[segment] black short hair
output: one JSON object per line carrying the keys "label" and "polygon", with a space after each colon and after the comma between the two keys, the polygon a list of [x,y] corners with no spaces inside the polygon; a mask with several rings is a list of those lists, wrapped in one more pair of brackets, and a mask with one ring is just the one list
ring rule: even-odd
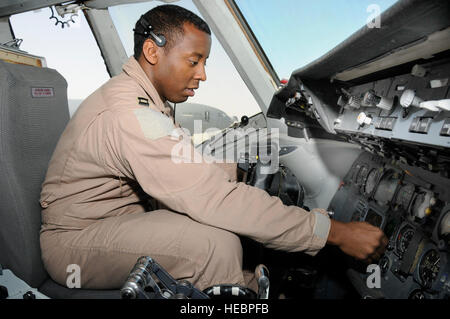
{"label": "black short hair", "polygon": [[[158,34],[162,35],[166,38],[167,42],[164,48],[167,51],[171,49],[184,35],[184,31],[183,27],[186,22],[190,23],[200,30],[210,35],[211,35],[211,31],[206,22],[194,13],[186,9],[176,5],[161,5],[150,10],[142,16],[153,28],[153,32],[158,35]],[[136,22],[134,36],[134,56],[137,60],[141,55],[144,42],[148,38],[143,35],[144,30],[140,20],[141,18]]]}

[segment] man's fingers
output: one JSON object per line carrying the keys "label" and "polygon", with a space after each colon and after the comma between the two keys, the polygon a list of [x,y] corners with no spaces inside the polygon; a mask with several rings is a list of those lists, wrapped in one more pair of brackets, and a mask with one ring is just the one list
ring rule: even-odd
{"label": "man's fingers", "polygon": [[351,222],[345,225],[349,230],[341,237],[345,239],[339,245],[344,252],[360,260],[371,263],[380,259],[386,248],[389,241],[381,229],[365,222]]}
{"label": "man's fingers", "polygon": [[374,252],[370,257],[370,258],[372,262],[379,261],[381,257],[384,253],[386,249],[388,242],[389,242],[386,236],[383,234],[379,242],[379,246],[377,247],[376,248]]}
{"label": "man's fingers", "polygon": [[371,256],[372,260],[375,261],[379,261],[380,257],[381,259],[381,254],[378,252],[375,253],[375,254]]}
{"label": "man's fingers", "polygon": [[389,241],[389,240],[383,232],[383,234],[381,239],[381,243],[382,247],[386,247]]}
{"label": "man's fingers", "polygon": [[379,254],[383,254],[386,249],[388,243],[387,241],[383,241],[379,247],[378,246],[377,251]]}

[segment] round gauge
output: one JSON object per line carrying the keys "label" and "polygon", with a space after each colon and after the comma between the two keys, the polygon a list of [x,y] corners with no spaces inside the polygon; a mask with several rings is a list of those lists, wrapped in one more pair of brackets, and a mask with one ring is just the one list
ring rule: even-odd
{"label": "round gauge", "polygon": [[376,185],[377,179],[378,174],[376,169],[372,169],[369,173],[365,186],[365,190],[364,190],[366,195],[370,195],[373,191]]}
{"label": "round gauge", "polygon": [[394,195],[398,185],[398,180],[396,175],[392,171],[388,171],[388,172],[384,174],[379,183],[374,195],[374,199],[376,200],[379,205],[383,206],[388,204],[392,199]]}
{"label": "round gauge", "polygon": [[450,232],[450,210],[448,210],[443,216],[443,217],[441,220],[439,228],[439,234],[442,236],[448,235]]}
{"label": "round gauge", "polygon": [[409,299],[426,299],[426,297],[424,293],[422,292],[424,291],[419,290],[415,290],[410,294]]}
{"label": "round gauge", "polygon": [[420,262],[419,267],[419,278],[421,279],[422,283],[426,287],[431,287],[433,281],[437,278],[440,268],[440,255],[438,251],[434,249],[431,249],[423,256]]}
{"label": "round gauge", "polygon": [[412,184],[407,184],[403,186],[402,186],[399,191],[396,200],[396,204],[401,206],[404,208],[403,209],[407,210],[414,194],[415,186]]}
{"label": "round gauge", "polygon": [[396,249],[399,256],[402,259],[403,255],[408,247],[410,241],[414,235],[414,229],[410,226],[406,225],[406,226],[402,228],[398,234],[396,244]]}

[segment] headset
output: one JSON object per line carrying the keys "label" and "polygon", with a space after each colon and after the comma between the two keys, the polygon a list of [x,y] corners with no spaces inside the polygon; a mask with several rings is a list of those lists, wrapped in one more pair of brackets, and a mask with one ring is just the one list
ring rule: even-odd
{"label": "headset", "polygon": [[139,24],[143,27],[144,31],[143,33],[137,32],[137,30],[133,29],[134,32],[147,38],[147,37],[151,37],[154,41],[158,47],[164,47],[166,43],[167,42],[165,37],[164,36],[160,34],[156,35],[153,31],[153,27],[145,18],[143,14],[139,20]]}

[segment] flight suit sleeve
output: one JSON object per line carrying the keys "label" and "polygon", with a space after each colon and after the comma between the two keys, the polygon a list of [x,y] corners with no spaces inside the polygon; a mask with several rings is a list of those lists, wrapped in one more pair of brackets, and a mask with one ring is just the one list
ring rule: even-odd
{"label": "flight suit sleeve", "polygon": [[171,209],[184,214],[201,223],[220,228],[251,238],[270,248],[293,252],[300,251],[314,255],[325,245],[330,227],[330,222],[327,214],[320,210],[309,212],[295,206],[285,206],[278,197],[273,197],[261,189],[233,181],[229,174],[194,149],[190,140],[182,137],[175,137],[170,135],[173,129],[170,119],[151,109],[138,109],[115,116],[109,123],[106,133],[106,165],[113,170],[118,168],[126,176],[137,181],[145,192]]}

